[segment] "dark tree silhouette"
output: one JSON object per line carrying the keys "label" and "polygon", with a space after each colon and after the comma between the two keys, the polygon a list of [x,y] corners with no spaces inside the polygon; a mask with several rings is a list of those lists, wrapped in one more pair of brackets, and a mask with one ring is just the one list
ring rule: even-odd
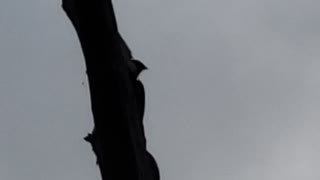
{"label": "dark tree silhouette", "polygon": [[78,35],[85,59],[89,84],[91,100],[91,105],[94,121],[94,128],[91,134],[83,138],[90,143],[96,156],[103,180],[160,180],[159,170],[156,162],[152,155],[147,151],[143,124],[143,120],[145,103],[145,91],[142,83],[138,78],[139,74],[147,67],[141,62],[134,59],[128,46],[119,33],[111,0],[63,0],[62,6],[73,25]]}

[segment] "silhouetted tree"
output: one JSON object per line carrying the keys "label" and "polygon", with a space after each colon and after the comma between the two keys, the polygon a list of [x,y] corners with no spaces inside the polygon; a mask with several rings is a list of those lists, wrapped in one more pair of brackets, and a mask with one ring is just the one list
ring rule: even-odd
{"label": "silhouetted tree", "polygon": [[119,33],[111,0],[63,0],[62,6],[72,23],[78,35],[85,59],[89,84],[91,100],[91,104],[94,120],[94,130],[84,138],[90,143],[96,156],[103,180],[160,180],[159,170],[156,162],[152,155],[147,151],[146,142],[143,125],[143,121],[145,102],[145,91],[142,83],[138,78],[139,74],[147,68],[142,62],[133,59],[131,52],[129,48]]}

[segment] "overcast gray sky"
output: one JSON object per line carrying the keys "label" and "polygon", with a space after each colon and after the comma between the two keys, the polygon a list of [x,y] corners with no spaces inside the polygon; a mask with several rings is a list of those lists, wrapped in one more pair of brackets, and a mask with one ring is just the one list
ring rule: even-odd
{"label": "overcast gray sky", "polygon": [[[318,180],[320,176],[320,110],[320,14],[319,9],[320,1],[310,0],[150,0],[130,1],[126,0],[116,0],[115,5],[120,29],[135,55],[149,66],[150,70],[141,75],[147,90],[146,129],[149,148],[157,159],[161,170],[162,180]],[[92,119],[84,61],[77,37],[69,21],[60,7],[60,0],[0,0],[0,180],[98,180],[100,177],[91,148],[81,139],[92,129]]]}

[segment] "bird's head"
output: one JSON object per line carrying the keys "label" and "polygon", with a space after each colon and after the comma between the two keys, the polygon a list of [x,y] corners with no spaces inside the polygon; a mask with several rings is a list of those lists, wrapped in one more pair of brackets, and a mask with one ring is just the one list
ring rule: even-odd
{"label": "bird's head", "polygon": [[134,59],[132,60],[137,69],[138,72],[142,72],[143,70],[147,70],[148,69],[145,64],[144,65],[141,61]]}
{"label": "bird's head", "polygon": [[142,71],[147,70],[147,68],[141,61],[134,59],[132,59],[130,63],[131,65],[130,72],[131,72],[134,79],[137,79],[139,75],[140,75]]}

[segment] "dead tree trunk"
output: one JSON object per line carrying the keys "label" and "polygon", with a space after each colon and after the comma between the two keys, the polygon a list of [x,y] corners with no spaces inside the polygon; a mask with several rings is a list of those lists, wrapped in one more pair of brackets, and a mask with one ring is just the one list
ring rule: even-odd
{"label": "dead tree trunk", "polygon": [[85,59],[90,90],[91,100],[91,104],[95,126],[93,132],[85,138],[92,146],[92,148],[97,157],[97,162],[99,166],[103,180],[159,180],[159,171],[156,162],[150,153],[147,151],[142,121],[144,109],[144,90],[141,82],[136,79],[140,72],[144,69],[143,64],[138,61],[131,61],[132,56],[129,49],[119,34],[115,16],[111,0],[63,0],[62,6],[73,25],[79,37]]}

